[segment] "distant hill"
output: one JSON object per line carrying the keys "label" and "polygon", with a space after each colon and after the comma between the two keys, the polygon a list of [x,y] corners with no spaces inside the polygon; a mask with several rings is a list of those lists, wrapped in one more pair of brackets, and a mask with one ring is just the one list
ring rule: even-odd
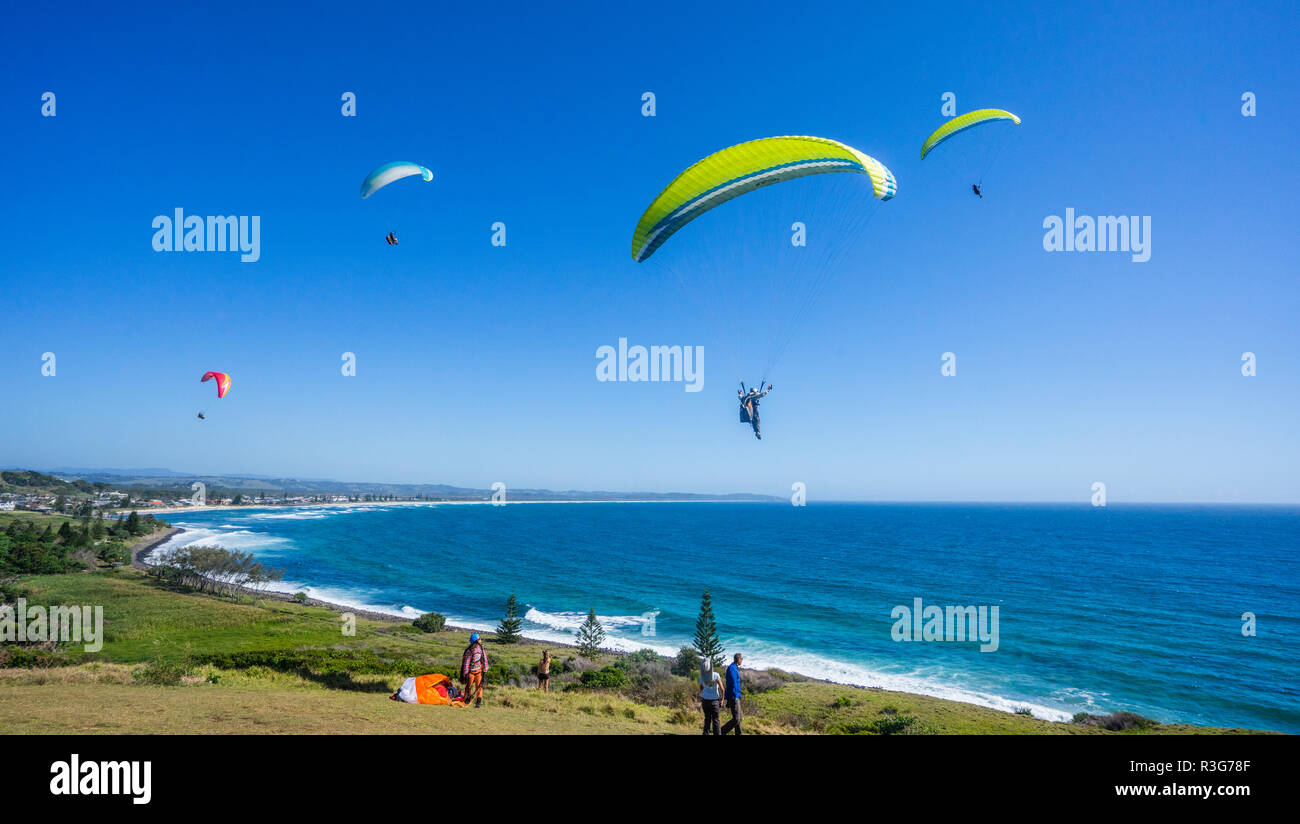
{"label": "distant hill", "polygon": [[[35,475],[65,486],[85,485],[88,491],[91,484],[102,484],[121,489],[136,488],[155,494],[169,493],[186,498],[191,494],[190,485],[196,481],[204,483],[210,497],[236,494],[281,497],[330,495],[357,497],[417,498],[447,500],[485,500],[491,498],[492,490],[461,487],[444,484],[417,484],[342,482],[324,479],[275,478],[257,475],[198,475],[153,468],[135,470],[119,469],[57,468],[46,474],[18,470],[19,475]],[[748,493],[710,494],[683,492],[639,492],[571,490],[557,491],[543,489],[507,488],[506,499],[513,501],[571,501],[582,500],[605,501],[784,501],[778,497]]]}
{"label": "distant hill", "polygon": [[69,497],[89,497],[97,491],[92,483],[82,479],[75,479],[71,482],[52,475],[28,470],[2,470],[0,474],[0,493],[8,493],[22,495],[39,495],[43,494],[62,495]]}

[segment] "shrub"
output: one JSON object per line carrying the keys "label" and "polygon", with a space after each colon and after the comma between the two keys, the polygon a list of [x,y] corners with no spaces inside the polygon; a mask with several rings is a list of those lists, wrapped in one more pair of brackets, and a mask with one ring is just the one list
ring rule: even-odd
{"label": "shrub", "polygon": [[0,646],[0,668],[46,668],[62,666],[68,666],[71,662],[66,657],[45,649],[31,648],[7,644]]}
{"label": "shrub", "polygon": [[1097,726],[1110,731],[1124,731],[1136,729],[1147,729],[1159,726],[1159,722],[1141,716],[1131,712],[1123,711],[1101,716],[1084,713],[1077,713],[1072,719],[1072,723],[1090,726]]}
{"label": "shrub", "polygon": [[434,633],[441,632],[445,629],[446,623],[445,616],[435,612],[423,614],[413,621],[413,626],[427,633]]}
{"label": "shrub", "polygon": [[398,657],[393,658],[381,657],[371,650],[353,649],[251,651],[195,655],[195,663],[212,665],[226,670],[249,670],[250,676],[258,666],[277,672],[334,676],[348,676],[356,674],[374,674],[410,676],[437,671],[429,661]]}
{"label": "shrub", "polygon": [[1019,707],[1015,709],[1015,714],[1021,716],[1033,717],[1033,713],[1031,708],[1027,706],[1023,707]]}
{"label": "shrub", "polygon": [[517,686],[523,686],[524,679],[529,676],[530,665],[520,664],[496,663],[491,666],[484,679],[485,683],[504,686],[510,685]]}
{"label": "shrub", "polygon": [[178,686],[188,669],[184,664],[174,662],[154,661],[133,673],[133,678],[142,683],[157,686]]}
{"label": "shrub", "polygon": [[824,730],[829,734],[850,735],[874,734],[883,735],[918,734],[928,732],[928,729],[918,724],[914,716],[889,716],[868,721],[847,721],[831,725]]}
{"label": "shrub", "polygon": [[626,670],[622,667],[615,665],[611,665],[598,670],[589,670],[581,674],[580,681],[581,686],[587,688],[618,689],[626,685],[628,680]]}
{"label": "shrub", "polygon": [[308,597],[306,593],[301,591],[293,594],[292,598],[296,602],[300,604],[304,604],[308,601]]}
{"label": "shrub", "polygon": [[701,660],[700,654],[690,647],[682,647],[673,661],[671,669],[672,673],[679,676],[690,678],[697,677]]}
{"label": "shrub", "polygon": [[833,701],[832,706],[836,708],[847,708],[852,706],[854,702],[849,696],[839,696]]}
{"label": "shrub", "polygon": [[752,693],[754,694],[778,690],[784,687],[790,679],[773,674],[781,671],[745,670],[742,673],[742,688],[746,694]]}
{"label": "shrub", "polygon": [[643,649],[624,655],[621,659],[630,664],[657,664],[662,660],[660,655],[652,650],[648,649]]}

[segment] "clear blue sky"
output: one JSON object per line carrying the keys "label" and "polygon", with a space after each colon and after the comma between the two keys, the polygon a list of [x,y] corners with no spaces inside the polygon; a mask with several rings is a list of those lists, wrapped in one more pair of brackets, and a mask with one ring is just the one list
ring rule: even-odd
{"label": "clear blue sky", "polygon": [[[88,14],[81,4],[21,4],[7,10],[0,54],[6,188],[0,224],[0,466],[163,466],[193,472],[581,489],[747,491],[783,494],[802,480],[811,499],[1087,500],[1092,481],[1106,481],[1111,501],[1300,501],[1300,359],[1296,143],[1299,36],[1294,4],[996,4],[981,7],[760,4],[499,4],[491,7],[320,3],[292,13],[252,4],[130,4]],[[631,229],[648,201],[678,170],[704,154],[742,140],[787,133],[824,135],[861,147],[894,169],[901,191],[871,223],[872,256],[855,258],[830,286],[772,377],[761,444],[735,418],[734,381],[706,323],[628,256]],[[1000,156],[994,190],[981,202],[916,158],[949,90],[961,109],[1002,106],[1023,116],[1013,157]],[[594,350],[618,339],[706,346],[706,390],[687,394],[680,384],[597,383]],[[151,220],[180,206],[190,214],[261,215],[261,259],[153,252]],[[1042,220],[1069,207],[1084,215],[1151,215],[1153,256],[1044,253]],[[413,182],[381,208],[403,210],[399,249],[381,242],[387,226],[356,192],[371,167],[400,158],[431,167],[434,183]],[[212,368],[234,375],[230,396],[218,403],[197,377]],[[942,352],[958,353],[958,377],[939,376]],[[358,118],[340,117],[342,92],[358,94]],[[1258,377],[1239,375],[1243,351],[1257,353]],[[358,354],[357,377],[339,375],[342,352]],[[657,94],[658,117],[640,116],[642,92]],[[489,226],[506,222],[508,246],[491,247]],[[57,117],[39,116],[44,91],[57,94]],[[1257,94],[1258,116],[1242,117],[1241,94]],[[57,377],[40,375],[44,351],[57,354]]]}

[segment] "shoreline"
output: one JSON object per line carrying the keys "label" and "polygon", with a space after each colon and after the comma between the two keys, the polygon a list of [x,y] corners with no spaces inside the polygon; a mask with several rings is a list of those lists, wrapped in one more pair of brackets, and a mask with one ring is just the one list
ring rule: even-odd
{"label": "shoreline", "polygon": [[[296,600],[291,592],[271,590],[261,590],[240,586],[237,591],[255,598],[327,608],[339,614],[352,614],[372,620],[390,623],[411,623],[417,616],[397,615],[310,597],[303,601]],[[743,671],[764,672],[773,669],[791,674],[803,680],[863,691],[886,691],[940,699],[1012,713],[1014,709],[993,706],[989,704],[882,685],[864,685],[807,675],[796,670],[777,667],[742,667]],[[139,550],[133,552],[133,566],[146,571],[152,565],[147,561],[150,554],[187,530],[182,527],[170,527],[165,535],[143,542]],[[577,652],[578,644],[549,637],[537,638],[525,633],[522,637],[525,642]],[[476,632],[495,637],[496,630],[453,623],[449,620],[445,626],[449,631]],[[633,651],[604,647],[605,654],[619,656],[629,654]],[[1040,720],[1062,724],[1065,719],[1045,717],[1035,714]],[[652,649],[664,662],[672,664],[673,657]]]}
{"label": "shoreline", "polygon": [[484,505],[559,504],[645,504],[734,503],[779,504],[788,503],[782,499],[763,500],[692,499],[688,500],[664,499],[569,499],[509,500],[497,502],[486,500],[394,501],[337,502],[274,504],[227,504],[187,506],[131,507],[140,514],[244,510],[306,508],[345,508],[411,506]]}

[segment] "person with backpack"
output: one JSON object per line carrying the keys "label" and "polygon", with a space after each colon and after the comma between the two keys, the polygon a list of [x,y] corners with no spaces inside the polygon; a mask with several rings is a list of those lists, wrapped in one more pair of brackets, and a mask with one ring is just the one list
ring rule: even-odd
{"label": "person with backpack", "polygon": [[482,704],[482,680],[489,667],[489,663],[480,641],[479,633],[473,633],[470,637],[470,643],[462,655],[461,674],[462,680],[465,684],[464,696],[465,704],[469,703],[471,697],[474,697],[474,707],[479,708]]}
{"label": "person with backpack", "polygon": [[722,687],[721,676],[713,670],[711,660],[706,657],[701,660],[698,682],[700,689],[700,696],[704,717],[703,735],[719,735],[719,719],[721,708],[721,693]]}

